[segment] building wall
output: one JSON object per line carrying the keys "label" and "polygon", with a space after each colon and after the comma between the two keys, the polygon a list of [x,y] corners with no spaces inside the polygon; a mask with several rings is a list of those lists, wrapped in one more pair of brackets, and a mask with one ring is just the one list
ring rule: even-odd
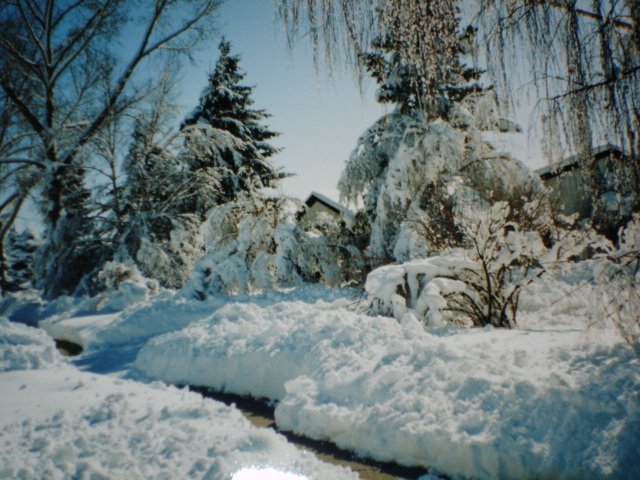
{"label": "building wall", "polygon": [[565,215],[571,215],[575,213],[579,213],[580,217],[585,218],[590,217],[593,213],[593,200],[591,190],[589,186],[589,179],[586,174],[585,169],[581,168],[576,169],[554,176],[545,180],[545,184],[552,189],[550,196],[552,201],[557,207],[560,212]]}
{"label": "building wall", "polygon": [[[618,154],[609,152],[599,152],[590,165],[583,163],[568,164],[565,162],[560,164],[559,173],[554,173],[551,167],[545,168],[541,176],[545,184],[552,189],[551,198],[559,208],[560,212],[566,215],[577,213],[583,218],[593,217],[594,211],[594,200],[601,196],[611,192],[625,196],[627,188],[619,184],[617,173],[624,167]],[[596,198],[593,190],[594,182],[596,186]]]}
{"label": "building wall", "polygon": [[300,219],[300,225],[304,228],[311,227],[319,223],[322,223],[322,219],[328,215],[330,218],[338,220],[340,218],[339,214],[325,205],[320,202],[314,202],[311,206],[307,206],[305,212],[304,216]]}

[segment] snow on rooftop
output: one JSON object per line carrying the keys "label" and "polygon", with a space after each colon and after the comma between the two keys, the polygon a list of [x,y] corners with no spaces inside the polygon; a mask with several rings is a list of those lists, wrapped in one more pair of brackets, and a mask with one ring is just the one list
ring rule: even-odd
{"label": "snow on rooftop", "polygon": [[[536,170],[536,173],[540,176],[545,176],[552,175],[557,172],[559,172],[576,167],[580,164],[589,160],[590,159],[585,159],[583,155],[575,153],[564,158],[559,161],[543,167]],[[604,153],[621,153],[622,149],[612,144],[606,144],[596,147],[594,147],[591,152],[591,158],[594,158]]]}
{"label": "snow on rooftop", "polygon": [[351,213],[346,207],[335,201],[326,196],[314,191],[310,195],[307,199],[305,203],[308,205],[313,202],[314,198],[323,203],[327,205],[333,209],[337,212],[344,214]]}

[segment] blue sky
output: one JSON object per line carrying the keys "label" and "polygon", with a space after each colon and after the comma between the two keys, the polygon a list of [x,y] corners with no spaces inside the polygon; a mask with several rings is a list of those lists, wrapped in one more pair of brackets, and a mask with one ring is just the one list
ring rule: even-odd
{"label": "blue sky", "polygon": [[[254,87],[255,108],[267,110],[272,116],[267,123],[272,129],[283,134],[272,143],[284,150],[272,158],[276,165],[296,175],[283,181],[283,193],[305,200],[311,191],[317,191],[338,201],[337,182],[351,151],[355,148],[358,137],[390,108],[375,103],[375,83],[371,80],[362,95],[351,73],[345,69],[338,70],[331,78],[314,70],[311,47],[308,43],[300,42],[293,53],[289,51],[282,26],[275,21],[275,8],[271,0],[227,0],[219,10],[220,34],[232,42],[234,53],[242,55],[241,65],[246,73],[245,83]],[[190,68],[181,83],[180,102],[188,111],[196,105],[200,94],[207,81],[207,76],[218,58],[219,37],[211,41],[211,46],[197,55],[196,65]],[[526,135],[493,135],[492,142],[499,149],[508,151],[533,169],[544,165],[537,141],[527,141]],[[520,108],[516,119],[526,129],[530,107]]]}
{"label": "blue sky", "polygon": [[[232,42],[233,52],[241,55],[241,66],[246,71],[245,85],[255,86],[253,97],[256,109],[264,109],[273,116],[266,123],[274,130],[283,134],[271,143],[284,150],[272,158],[275,164],[297,175],[284,181],[282,188],[284,193],[304,200],[311,191],[317,191],[337,200],[336,185],[340,174],[360,134],[384,113],[384,107],[374,102],[375,84],[370,84],[362,96],[349,72],[337,72],[331,79],[324,75],[317,75],[314,69],[310,46],[300,42],[293,54],[289,52],[282,26],[274,21],[275,11],[272,0],[227,0],[219,10],[220,33]],[[211,46],[197,55],[197,64],[189,69],[180,84],[179,103],[188,110],[194,107],[207,80],[207,75],[217,61],[219,37],[211,42]]]}

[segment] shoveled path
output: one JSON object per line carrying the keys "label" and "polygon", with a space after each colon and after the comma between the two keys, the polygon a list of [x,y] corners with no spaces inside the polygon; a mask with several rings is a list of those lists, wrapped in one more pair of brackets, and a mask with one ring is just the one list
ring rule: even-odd
{"label": "shoveled path", "polygon": [[354,471],[364,480],[416,480],[421,476],[426,475],[428,471],[420,467],[405,467],[395,463],[381,462],[368,458],[361,457],[350,451],[341,449],[331,442],[315,440],[278,429],[275,423],[274,412],[274,407],[264,400],[257,400],[251,397],[218,392],[205,387],[188,387],[193,391],[197,392],[208,398],[214,399],[240,410],[247,419],[256,426],[264,428],[271,428],[287,438],[289,442],[302,449],[310,451],[316,455],[321,460],[347,467]]}

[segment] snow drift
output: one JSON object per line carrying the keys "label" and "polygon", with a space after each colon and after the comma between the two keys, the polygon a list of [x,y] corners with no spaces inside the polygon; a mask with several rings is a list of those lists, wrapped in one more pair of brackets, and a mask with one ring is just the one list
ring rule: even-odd
{"label": "snow drift", "polygon": [[640,360],[631,348],[605,334],[585,343],[583,326],[569,325],[508,331],[492,329],[425,331],[414,318],[405,315],[403,324],[387,317],[370,317],[346,310],[344,301],[331,303],[280,302],[264,307],[247,304],[228,304],[210,317],[180,330],[151,340],[140,352],[134,367],[143,375],[172,383],[203,385],[227,391],[279,399],[275,417],[279,427],[316,438],[329,439],[344,447],[381,459],[431,467],[446,474],[477,478],[636,478],[640,473],[637,443],[640,433]]}
{"label": "snow drift", "polygon": [[80,371],[68,364],[61,362],[50,338],[41,330],[0,320],[0,462],[0,478],[22,479],[115,478],[144,479],[189,479],[228,480],[242,477],[245,471],[270,471],[273,478],[357,480],[357,475],[343,468],[321,462],[309,453],[298,450],[274,431],[254,428],[237,410],[195,394],[156,382],[149,385]]}

